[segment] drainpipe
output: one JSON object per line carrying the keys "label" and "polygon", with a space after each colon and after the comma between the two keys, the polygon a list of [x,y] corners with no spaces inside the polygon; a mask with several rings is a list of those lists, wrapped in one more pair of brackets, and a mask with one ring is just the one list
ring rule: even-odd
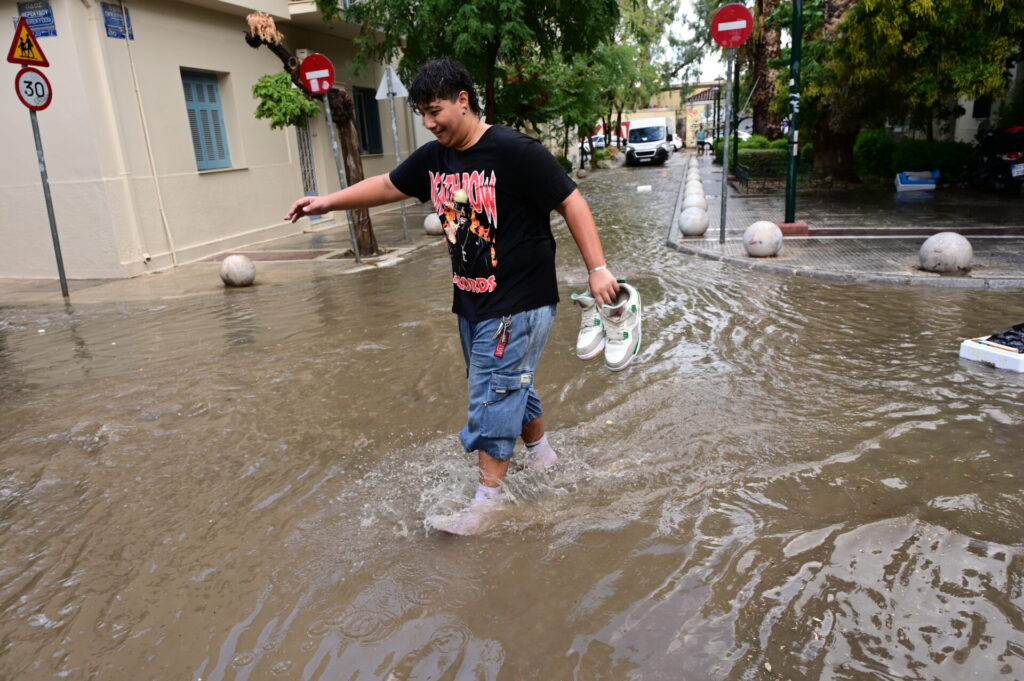
{"label": "drainpipe", "polygon": [[157,173],[148,124],[140,91],[136,70],[130,45],[131,41],[128,35],[128,23],[124,1],[119,0],[125,32],[125,43],[129,65],[132,76],[134,90],[143,130],[147,156],[153,180],[158,209],[171,256],[173,265],[178,266],[176,251],[165,209]]}
{"label": "drainpipe", "polygon": [[[105,97],[100,98],[100,103],[104,108],[104,120],[109,128],[110,140],[115,152],[117,177],[124,185],[127,197],[127,203],[130,210],[132,247],[136,253],[145,253],[147,250],[138,225],[138,216],[132,196],[124,148],[121,140],[116,111],[113,105],[113,89],[110,82],[106,61],[103,57],[103,50],[97,27],[93,25],[90,30],[97,56],[96,73]],[[87,15],[89,23],[95,24],[96,18],[90,11]],[[81,0],[86,9],[91,9],[92,5],[89,0]]]}

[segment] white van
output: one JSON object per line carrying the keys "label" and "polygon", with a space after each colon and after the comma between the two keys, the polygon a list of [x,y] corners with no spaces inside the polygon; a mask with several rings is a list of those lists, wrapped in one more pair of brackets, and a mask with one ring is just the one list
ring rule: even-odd
{"label": "white van", "polygon": [[668,119],[661,117],[631,119],[627,140],[626,161],[627,165],[636,165],[646,163],[652,163],[658,165],[664,164],[674,150],[671,140],[674,132],[671,128]]}

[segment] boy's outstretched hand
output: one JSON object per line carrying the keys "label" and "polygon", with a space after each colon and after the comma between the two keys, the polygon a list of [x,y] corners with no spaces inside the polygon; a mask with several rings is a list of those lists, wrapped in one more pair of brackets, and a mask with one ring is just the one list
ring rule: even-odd
{"label": "boy's outstretched hand", "polygon": [[284,220],[293,223],[303,217],[310,215],[322,215],[332,210],[332,209],[326,197],[318,196],[307,196],[299,199],[292,205]]}

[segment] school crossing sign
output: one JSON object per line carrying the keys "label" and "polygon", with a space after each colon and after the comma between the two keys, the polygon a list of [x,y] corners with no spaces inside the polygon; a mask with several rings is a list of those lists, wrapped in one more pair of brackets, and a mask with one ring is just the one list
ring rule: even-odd
{"label": "school crossing sign", "polygon": [[28,66],[45,67],[50,65],[42,50],[37,39],[28,25],[26,18],[22,16],[16,27],[14,37],[7,56],[7,62]]}

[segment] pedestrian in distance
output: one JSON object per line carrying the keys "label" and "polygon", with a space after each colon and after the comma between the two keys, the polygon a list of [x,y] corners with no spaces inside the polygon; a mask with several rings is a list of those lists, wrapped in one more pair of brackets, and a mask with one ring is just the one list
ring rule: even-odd
{"label": "pedestrian in distance", "polygon": [[483,529],[486,516],[500,499],[500,483],[506,475],[518,436],[527,446],[527,466],[542,470],[558,459],[546,436],[541,403],[534,386],[534,373],[553,322],[558,295],[555,267],[555,243],[549,222],[554,209],[563,216],[587,268],[589,294],[599,305],[612,304],[621,287],[608,267],[591,210],[575,184],[549,152],[535,139],[500,125],[489,124],[482,120],[478,94],[467,70],[456,60],[440,59],[424,64],[409,85],[409,104],[436,139],[418,149],[390,173],[374,176],[330,195],[299,198],[284,218],[293,222],[304,216],[376,206],[412,197],[430,202],[440,217],[452,266],[453,301],[467,373],[468,395],[467,423],[458,436],[465,451],[478,454],[479,484],[472,502],[439,529],[455,534],[472,534]]}
{"label": "pedestrian in distance", "polygon": [[703,156],[705,148],[706,136],[707,134],[703,126],[700,126],[697,132],[696,138],[697,140],[697,156]]}

